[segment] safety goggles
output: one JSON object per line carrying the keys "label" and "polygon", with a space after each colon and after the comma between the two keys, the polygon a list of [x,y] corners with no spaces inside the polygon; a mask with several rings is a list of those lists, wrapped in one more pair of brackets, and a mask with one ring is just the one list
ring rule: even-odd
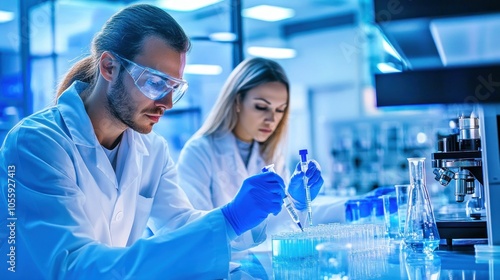
{"label": "safety goggles", "polygon": [[153,100],[159,100],[168,94],[172,93],[172,104],[174,104],[180,100],[186,91],[188,87],[187,81],[173,77],[151,68],[139,65],[112,52],[112,54],[118,58],[120,62],[131,76],[139,90],[147,97]]}

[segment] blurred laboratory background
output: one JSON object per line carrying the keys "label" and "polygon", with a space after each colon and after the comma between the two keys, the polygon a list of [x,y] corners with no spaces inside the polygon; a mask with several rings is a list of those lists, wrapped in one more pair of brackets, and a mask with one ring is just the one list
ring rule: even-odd
{"label": "blurred laboratory background", "polygon": [[[433,177],[430,160],[440,134],[446,134],[455,129],[459,115],[470,111],[470,102],[448,105],[433,104],[405,105],[378,104],[374,76],[410,69],[427,69],[467,65],[491,64],[500,63],[500,16],[498,8],[476,11],[466,6],[458,18],[440,14],[445,9],[435,9],[436,18],[411,19],[402,24],[398,19],[412,12],[404,7],[408,1],[386,1],[385,7],[375,9],[372,0],[215,0],[195,1],[159,0],[155,1],[113,0],[10,0],[0,2],[0,140],[22,118],[54,103],[54,90],[60,79],[73,63],[87,54],[93,36],[110,16],[126,5],[137,3],[151,3],[165,9],[180,23],[192,40],[193,46],[188,55],[184,78],[190,83],[187,94],[155,127],[156,132],[168,139],[175,159],[185,142],[201,125],[231,70],[244,58],[259,56],[275,59],[286,69],[291,82],[291,115],[288,145],[289,163],[293,167],[298,158],[298,150],[304,148],[322,165],[325,181],[324,192],[340,195],[364,194],[378,187],[408,182],[407,157],[427,157],[429,167],[428,176]],[[395,98],[405,98],[408,88],[404,83],[393,84],[398,94]],[[429,189],[435,193],[445,193],[445,188],[429,178]],[[451,5],[446,10],[452,12],[456,8]]]}

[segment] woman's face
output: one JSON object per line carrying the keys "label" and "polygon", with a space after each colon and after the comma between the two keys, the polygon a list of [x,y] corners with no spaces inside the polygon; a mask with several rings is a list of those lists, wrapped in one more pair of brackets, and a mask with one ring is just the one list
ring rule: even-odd
{"label": "woman's face", "polygon": [[247,142],[254,140],[258,142],[264,142],[272,135],[283,117],[287,104],[288,98],[288,94],[286,86],[279,82],[269,82],[256,87],[248,91],[244,99],[237,102],[237,124],[233,131],[236,137],[241,140]]}

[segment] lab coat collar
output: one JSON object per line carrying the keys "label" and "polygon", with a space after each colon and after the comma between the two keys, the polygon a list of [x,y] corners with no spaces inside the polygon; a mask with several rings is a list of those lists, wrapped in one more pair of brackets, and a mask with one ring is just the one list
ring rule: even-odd
{"label": "lab coat collar", "polygon": [[[75,81],[59,98],[58,105],[57,105],[66,124],[70,134],[75,144],[94,148],[100,146],[96,136],[90,119],[86,111],[80,95],[90,84],[79,81]],[[134,147],[139,154],[149,155],[148,151],[142,138],[135,132],[129,128],[123,134],[131,134],[127,141],[135,142]]]}
{"label": "lab coat collar", "polygon": [[82,92],[88,87],[88,84],[80,81],[75,81],[67,90],[62,93],[58,100],[58,104],[57,106],[68,129],[72,139],[76,145],[81,145],[89,147],[96,147],[100,145],[95,134],[91,121],[86,111],[82,100],[79,95]]}
{"label": "lab coat collar", "polygon": [[[118,188],[118,184],[115,173],[100,144],[94,132],[92,124],[79,95],[89,84],[79,81],[75,81],[60,97],[57,105],[68,130],[72,138],[80,153],[85,156],[88,162],[88,166],[94,166],[98,168],[105,177],[109,180],[113,187],[108,190],[102,190],[109,197],[114,197],[114,190]],[[120,150],[129,154],[122,157],[124,161],[125,175],[123,182],[132,179],[127,177],[127,170],[138,168],[137,164],[142,162],[142,155],[150,155],[143,140],[138,133],[129,128],[124,133]],[[133,182],[136,180],[132,180],[128,182]]]}
{"label": "lab coat collar", "polygon": [[[126,139],[128,139],[128,143],[130,146],[134,146],[135,151],[139,154],[146,156],[149,156],[149,152],[143,139],[138,132],[136,132],[130,128],[128,128],[124,133],[128,134],[130,136]],[[152,133],[154,132],[149,132]]]}
{"label": "lab coat collar", "polygon": [[260,143],[259,143],[254,140],[254,145],[253,143],[251,154],[248,165],[247,169],[249,174],[247,175],[251,176],[256,174],[261,173],[261,169],[265,166],[265,162],[264,161],[260,154]]}
{"label": "lab coat collar", "polygon": [[217,133],[214,137],[214,143],[216,143],[220,154],[224,155],[227,160],[231,160],[229,161],[230,166],[234,166],[238,173],[244,178],[257,174],[261,172],[261,168],[266,164],[260,155],[260,151],[259,149],[260,145],[257,141],[253,143],[248,165],[246,168],[239,152],[236,141],[236,136],[230,131],[226,131]]}
{"label": "lab coat collar", "polygon": [[138,133],[137,133],[131,129],[127,129],[124,133],[121,141],[121,146],[118,152],[118,159],[120,162],[116,167],[121,169],[116,171],[120,174],[120,183],[119,181],[120,190],[123,191],[131,185],[138,183],[139,176],[137,174],[137,170],[141,170],[142,162],[144,157],[149,155],[147,148],[145,146],[144,142]]}

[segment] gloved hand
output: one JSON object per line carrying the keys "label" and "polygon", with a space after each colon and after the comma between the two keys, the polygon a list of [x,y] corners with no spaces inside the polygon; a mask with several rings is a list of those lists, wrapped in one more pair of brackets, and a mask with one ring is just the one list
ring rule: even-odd
{"label": "gloved hand", "polygon": [[[301,210],[307,208],[306,193],[305,188],[303,182],[303,178],[304,174],[301,170],[300,161],[297,165],[295,170],[290,179],[290,182],[288,188],[288,192],[293,199],[296,209]],[[321,175],[321,170],[319,164],[314,160],[310,160],[308,164],[308,168],[305,175],[308,179],[308,185],[310,188],[311,200],[314,200],[318,194],[324,181]]]}
{"label": "gloved hand", "polygon": [[229,203],[221,208],[226,219],[232,226],[236,234],[240,235],[244,232],[255,227],[265,220],[270,213],[276,215],[281,211],[283,200],[285,196],[283,179],[274,172],[265,172],[248,178],[244,181],[239,191],[233,200]]}

